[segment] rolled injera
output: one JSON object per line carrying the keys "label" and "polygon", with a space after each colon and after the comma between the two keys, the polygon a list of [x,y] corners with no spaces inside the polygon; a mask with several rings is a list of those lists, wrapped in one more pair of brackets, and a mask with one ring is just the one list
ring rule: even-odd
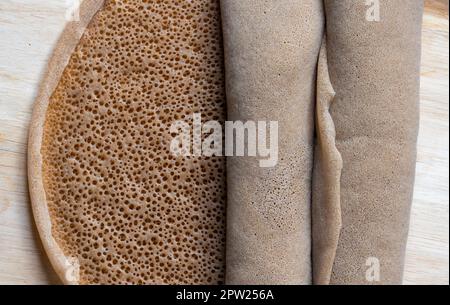
{"label": "rolled injera", "polygon": [[227,159],[227,239],[226,284],[308,284],[312,282],[311,259],[311,182],[313,155],[314,111],[316,67],[323,31],[323,6],[321,0],[294,0],[272,1],[248,0],[222,0],[221,5],[224,39],[228,120],[245,122],[272,121],[278,122],[278,163],[274,166],[261,168],[258,157],[232,157]]}
{"label": "rolled injera", "polygon": [[421,45],[422,0],[369,1],[335,0],[324,0],[327,24],[327,39],[319,60],[317,112],[318,144],[314,171],[313,204],[313,274],[315,284],[398,284],[402,282],[405,246],[407,238],[415,172],[416,151],[419,117],[419,80]]}

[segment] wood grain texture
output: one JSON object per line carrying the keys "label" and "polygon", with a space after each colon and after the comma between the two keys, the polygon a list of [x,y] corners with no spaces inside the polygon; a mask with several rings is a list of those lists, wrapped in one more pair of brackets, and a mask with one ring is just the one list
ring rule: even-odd
{"label": "wood grain texture", "polygon": [[409,239],[407,249],[405,276],[404,280],[405,284],[449,284],[449,149],[449,53],[448,46],[449,40],[448,1],[431,0],[426,2],[426,12],[424,17],[422,66],[421,79],[421,123],[419,135],[417,168],[416,181]]}
{"label": "wood grain texture", "polygon": [[[59,36],[65,26],[67,5],[65,0],[0,0],[0,224],[0,284],[59,284],[58,280],[43,252],[33,221],[28,195],[26,172],[26,151],[28,130],[32,107],[45,65]],[[448,109],[449,87],[448,11],[445,0],[426,0],[427,7],[424,20],[423,41],[423,58],[421,100],[421,123],[416,184],[411,223],[411,231],[408,244],[405,277],[405,284],[449,284],[449,157],[449,124]]]}

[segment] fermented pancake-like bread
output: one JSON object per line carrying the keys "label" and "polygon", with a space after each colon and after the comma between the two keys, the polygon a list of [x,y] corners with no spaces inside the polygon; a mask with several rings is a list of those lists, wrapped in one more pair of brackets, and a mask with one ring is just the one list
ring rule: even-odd
{"label": "fermented pancake-like bread", "polygon": [[279,162],[274,168],[259,168],[259,158],[249,157],[232,157],[227,160],[228,194],[227,223],[227,257],[226,284],[311,284],[311,176],[313,156],[314,107],[316,66],[323,33],[323,8],[321,0],[294,0],[272,1],[248,0],[221,0],[224,39],[228,114],[228,120],[279,121]]}
{"label": "fermented pancake-like bread", "polygon": [[[410,210],[414,182],[419,112],[419,78],[421,43],[422,0],[380,0],[380,22],[370,22],[366,20],[367,7],[365,1],[343,0],[325,0],[327,27],[327,40],[326,51],[320,60],[318,83],[318,150],[314,178],[313,221],[313,240],[314,280],[315,284],[398,284],[402,282],[405,247],[408,233]],[[380,281],[377,281],[377,259],[380,264]]]}
{"label": "fermented pancake-like bread", "polygon": [[225,158],[174,157],[169,151],[171,142],[170,125],[177,120],[191,121],[193,112],[201,112],[204,120],[225,120],[225,107],[219,2],[215,0],[184,1],[180,0],[104,1],[85,0],[81,6],[80,22],[69,23],[50,62],[36,105],[31,126],[29,150],[29,171],[30,191],[35,219],[45,248],[55,269],[65,283],[98,284],[120,283],[133,284],[216,284],[224,281],[225,217]]}

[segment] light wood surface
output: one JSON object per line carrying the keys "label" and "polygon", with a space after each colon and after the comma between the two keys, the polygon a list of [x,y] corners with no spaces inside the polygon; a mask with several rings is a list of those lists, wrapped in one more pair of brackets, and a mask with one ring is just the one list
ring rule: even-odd
{"label": "light wood surface", "polygon": [[[28,129],[32,106],[43,70],[55,43],[65,24],[67,6],[65,0],[0,0],[0,284],[38,284],[59,283],[42,249],[33,222],[28,195],[26,172],[26,150]],[[449,88],[448,11],[445,6],[446,0],[428,0],[424,19],[423,42],[423,59],[421,101],[421,123],[416,184],[411,222],[411,230],[408,244],[405,277],[405,284],[449,284],[449,278],[449,129]]]}

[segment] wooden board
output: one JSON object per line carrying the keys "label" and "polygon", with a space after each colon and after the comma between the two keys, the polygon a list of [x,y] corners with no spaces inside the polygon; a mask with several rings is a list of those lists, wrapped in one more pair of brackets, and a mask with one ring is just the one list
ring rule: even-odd
{"label": "wooden board", "polygon": [[[28,195],[26,172],[26,151],[28,127],[32,106],[45,64],[58,37],[65,25],[67,6],[65,0],[0,0],[0,284],[38,284],[59,283],[42,250],[33,222]],[[408,245],[405,278],[405,284],[449,284],[449,278],[449,158],[449,130],[448,103],[449,93],[448,12],[443,3],[447,0],[429,0],[427,4],[423,35],[424,42],[422,84],[421,123],[416,185],[411,224],[411,232]]]}

